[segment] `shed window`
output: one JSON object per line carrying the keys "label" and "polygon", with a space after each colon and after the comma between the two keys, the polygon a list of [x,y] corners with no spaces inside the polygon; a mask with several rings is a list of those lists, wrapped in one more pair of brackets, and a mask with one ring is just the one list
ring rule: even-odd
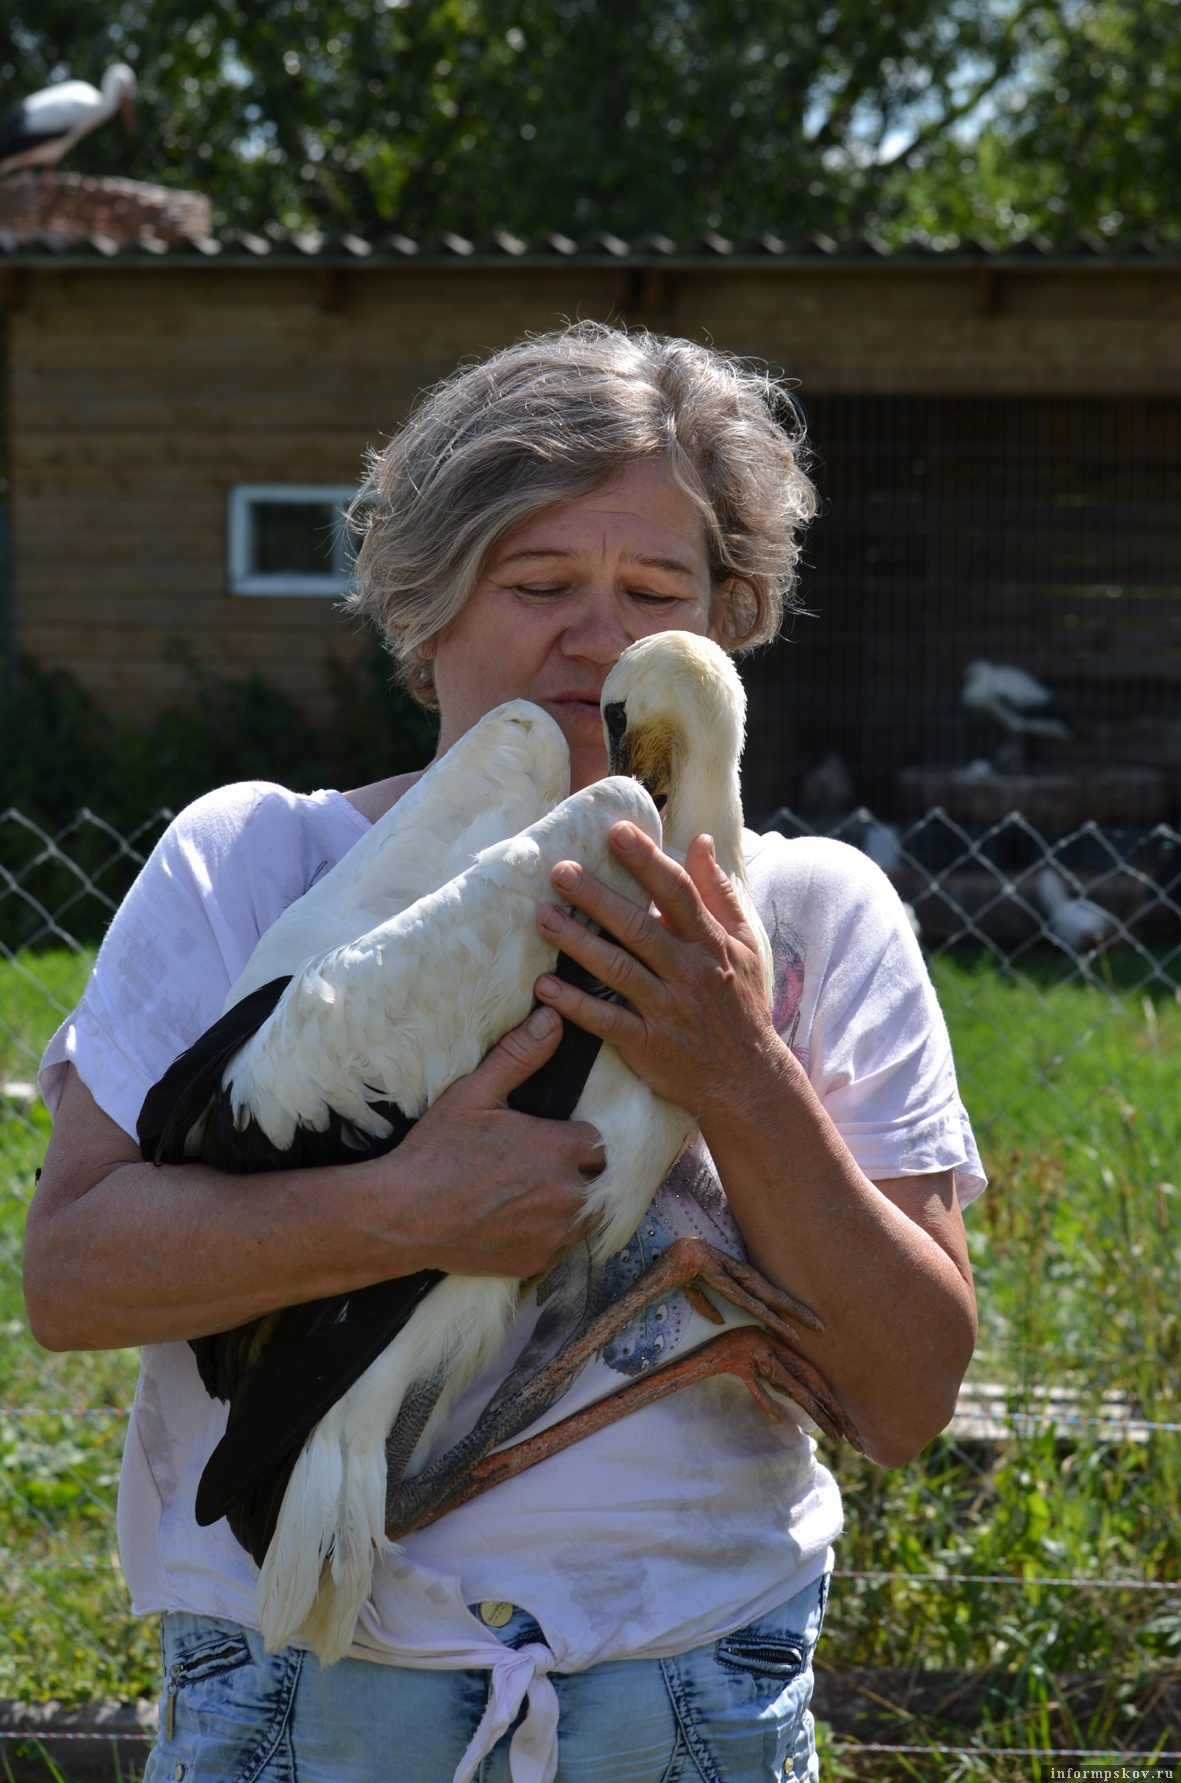
{"label": "shed window", "polygon": [[357,490],[347,485],[262,484],[236,486],[230,491],[228,517],[228,575],[231,594],[251,596],[337,596],[348,590],[351,573],[350,537],[344,515]]}

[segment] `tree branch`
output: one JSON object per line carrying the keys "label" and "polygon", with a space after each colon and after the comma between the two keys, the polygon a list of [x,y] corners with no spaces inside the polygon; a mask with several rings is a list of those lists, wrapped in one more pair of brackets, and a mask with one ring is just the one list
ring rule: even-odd
{"label": "tree branch", "polygon": [[968,97],[941,114],[939,118],[919,131],[911,142],[888,160],[877,164],[876,171],[879,175],[885,174],[971,112],[1011,72],[1019,46],[1014,39],[1022,26],[1036,13],[1046,9],[1047,0],[1028,0],[1010,22],[1006,32],[1009,42],[1003,58],[986,78],[982,80]]}

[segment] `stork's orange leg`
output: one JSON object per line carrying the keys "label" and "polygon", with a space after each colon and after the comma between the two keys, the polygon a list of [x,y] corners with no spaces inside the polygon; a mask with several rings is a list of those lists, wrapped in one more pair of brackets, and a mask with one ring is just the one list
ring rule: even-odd
{"label": "stork's orange leg", "polygon": [[487,1455],[455,1480],[450,1492],[410,1525],[390,1535],[403,1535],[434,1521],[440,1516],[637,1409],[657,1401],[690,1384],[721,1374],[732,1374],[744,1382],[759,1408],[778,1422],[781,1411],[766,1389],[770,1386],[788,1395],[832,1437],[842,1436],[860,1450],[860,1438],[837,1400],[812,1365],[759,1325],[732,1328],[676,1361],[670,1362],[538,1434],[497,1453]]}
{"label": "stork's orange leg", "polygon": [[[857,1432],[820,1374],[790,1343],[799,1337],[789,1318],[817,1332],[824,1328],[810,1309],[739,1260],[695,1237],[675,1241],[624,1294],[617,1298],[512,1397],[493,1405],[472,1432],[413,1479],[391,1480],[387,1501],[388,1534],[393,1538],[425,1525],[467,1498],[632,1410],[710,1373],[737,1372],[763,1409],[778,1416],[753,1361],[765,1358],[771,1371],[762,1376],[794,1398],[823,1429],[861,1447]],[[733,1345],[720,1338],[677,1362],[666,1363],[582,1413],[500,1454],[489,1453],[547,1412],[591,1358],[635,1318],[667,1295],[681,1290],[710,1321],[723,1323],[705,1288],[757,1318],[766,1329],[746,1326],[725,1335],[742,1341]],[[495,1475],[468,1489],[486,1466]],[[495,1471],[514,1460],[507,1473]],[[717,1358],[707,1367],[700,1358]]]}

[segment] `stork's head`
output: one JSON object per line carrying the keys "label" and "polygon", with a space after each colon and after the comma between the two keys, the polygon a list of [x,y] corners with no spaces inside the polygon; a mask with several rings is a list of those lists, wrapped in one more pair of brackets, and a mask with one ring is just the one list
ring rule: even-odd
{"label": "stork's head", "polygon": [[102,82],[101,91],[112,112],[117,108],[121,111],[124,126],[129,134],[134,133],[135,123],[134,99],[137,83],[134,70],[126,64],[118,63],[106,69]]}
{"label": "stork's head", "polygon": [[626,649],[606,679],[601,701],[611,774],[628,774],[642,781],[662,814],[666,847],[681,853],[695,834],[708,830],[718,843],[719,859],[740,847],[742,817],[738,789],[738,767],[743,741],[746,703],[742,683],[728,655],[709,639],[686,632],[668,631],[648,636]]}

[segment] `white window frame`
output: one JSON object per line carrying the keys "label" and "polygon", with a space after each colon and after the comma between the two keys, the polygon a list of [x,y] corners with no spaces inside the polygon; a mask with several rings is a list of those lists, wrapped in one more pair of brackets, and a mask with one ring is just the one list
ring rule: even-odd
{"label": "white window frame", "polygon": [[[228,497],[227,526],[227,574],[230,594],[237,596],[270,597],[339,597],[350,590],[353,569],[348,553],[348,537],[342,514],[358,493],[355,485],[331,484],[255,483],[232,485]],[[303,504],[311,502],[332,502],[337,508],[340,518],[333,550],[333,571],[325,574],[303,574],[279,571],[262,573],[254,571],[251,564],[252,506],[257,502]]]}

